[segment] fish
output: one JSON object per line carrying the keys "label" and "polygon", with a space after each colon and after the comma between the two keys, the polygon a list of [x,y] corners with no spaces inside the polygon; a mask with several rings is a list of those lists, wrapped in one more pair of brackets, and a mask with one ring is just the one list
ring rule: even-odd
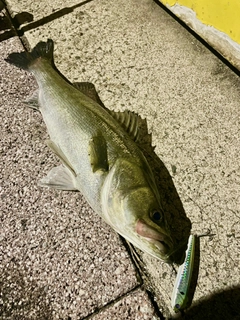
{"label": "fish", "polygon": [[173,292],[172,291],[171,304],[172,308],[176,313],[180,311],[180,312],[184,310],[188,305],[189,300],[188,295],[189,290],[191,282],[194,263],[195,250],[196,238],[198,236],[190,234],[188,241],[187,249],[185,254],[185,258],[184,262],[180,265],[175,282]]}
{"label": "fish", "polygon": [[71,83],[57,68],[54,62],[54,45],[53,40],[49,39],[45,42],[41,41],[29,52],[11,53],[5,60],[9,63],[28,71],[34,75],[39,88],[26,102],[29,106],[41,112],[44,121],[50,138],[46,143],[52,151],[60,160],[61,164],[51,169],[46,176],[41,179],[39,183],[40,187],[50,187],[59,190],[80,191],[94,211],[121,236],[138,248],[162,261],[169,262],[169,257],[173,248],[173,242],[167,220],[165,216],[155,178],[147,160],[137,144],[139,129],[138,123],[141,116],[128,110],[117,112],[106,108],[102,103],[93,84],[89,83]]}

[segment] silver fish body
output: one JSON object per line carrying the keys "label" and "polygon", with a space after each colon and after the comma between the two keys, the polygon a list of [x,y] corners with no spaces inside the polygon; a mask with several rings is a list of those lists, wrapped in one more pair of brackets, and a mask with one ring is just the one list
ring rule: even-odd
{"label": "silver fish body", "polygon": [[154,177],[146,159],[134,141],[137,135],[137,126],[136,115],[126,112],[121,113],[125,127],[117,120],[119,115],[101,106],[96,99],[91,98],[69,82],[57,71],[53,63],[53,43],[51,39],[46,42],[41,42],[29,53],[12,53],[6,61],[33,73],[37,81],[39,88],[38,95],[30,99],[35,108],[39,108],[47,128],[50,138],[48,145],[61,160],[63,165],[54,168],[40,181],[40,185],[65,190],[79,190],[84,196],[93,209],[116,231],[136,246],[159,259],[167,261],[172,249],[172,241],[160,201],[160,198]]}

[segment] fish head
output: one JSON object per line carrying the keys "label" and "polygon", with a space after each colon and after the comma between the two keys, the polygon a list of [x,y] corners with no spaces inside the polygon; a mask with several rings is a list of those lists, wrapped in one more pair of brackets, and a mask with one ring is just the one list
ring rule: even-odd
{"label": "fish head", "polygon": [[114,229],[126,239],[141,250],[150,254],[161,260],[168,262],[173,248],[173,243],[164,213],[160,201],[160,197],[156,192],[156,188],[152,186],[142,168],[137,167],[125,162],[120,166],[113,167],[103,186],[102,199],[103,217],[107,223],[111,225]]}
{"label": "fish head", "polygon": [[122,200],[122,208],[128,225],[131,229],[133,235],[137,246],[144,251],[162,260],[167,261],[172,250],[173,244],[163,210],[156,196],[149,186],[144,187],[138,187],[127,194]]}

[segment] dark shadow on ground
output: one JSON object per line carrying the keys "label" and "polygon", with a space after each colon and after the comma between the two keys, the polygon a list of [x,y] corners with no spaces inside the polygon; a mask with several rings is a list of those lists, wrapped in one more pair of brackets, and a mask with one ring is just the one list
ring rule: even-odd
{"label": "dark shadow on ground", "polygon": [[171,257],[172,262],[180,263],[183,257],[184,252],[186,248],[187,243],[191,228],[191,222],[187,217],[185,212],[180,198],[175,187],[171,176],[168,170],[164,164],[154,151],[154,147],[152,145],[152,137],[148,133],[148,129],[146,119],[140,121],[140,135],[139,139],[140,141],[138,144],[149,163],[155,177],[161,200],[166,219],[170,228],[172,237],[174,242],[174,248],[178,247],[180,243],[182,244],[178,250],[175,251]]}
{"label": "dark shadow on ground", "polygon": [[170,319],[187,320],[203,320],[201,319],[208,320],[240,320],[240,313],[239,309],[240,303],[240,285],[233,286],[235,287],[225,289],[208,296],[194,305],[188,310],[183,314],[176,314],[176,316]]}
{"label": "dark shadow on ground", "polygon": [[15,31],[13,25],[5,8],[2,9],[4,10],[0,12],[0,42],[1,42],[10,38],[17,35]]}
{"label": "dark shadow on ground", "polygon": [[84,1],[71,7],[66,7],[55,12],[43,18],[28,24],[29,25],[24,26],[20,29],[22,33],[36,28],[52,21],[61,17],[74,11],[74,9],[75,9],[84,5],[94,0],[87,0],[85,1]]}
{"label": "dark shadow on ground", "polygon": [[24,12],[16,14],[12,20],[6,10],[5,13],[3,11],[0,15],[0,42],[1,42],[10,38],[22,34],[17,34],[16,30],[18,30],[18,29],[21,24],[29,22],[33,20],[33,15],[27,12]]}
{"label": "dark shadow on ground", "polygon": [[0,308],[0,319],[13,319],[17,320],[32,319],[37,319],[41,320],[46,319],[50,320],[53,319],[51,307],[49,305],[46,298],[46,288],[41,288],[32,280],[28,270],[27,270],[26,266],[19,266],[15,259],[13,259],[0,271],[0,295],[1,299]]}
{"label": "dark shadow on ground", "polygon": [[[10,10],[6,9],[6,11],[4,15],[4,19],[0,19],[0,30],[8,30],[1,34],[0,35],[0,42],[8,39],[12,37],[17,35],[19,36],[23,36],[25,32],[36,28],[52,21],[72,12],[77,8],[82,6],[94,0],[86,0],[82,2],[75,5],[71,7],[66,7],[57,11],[56,11],[51,14],[36,21],[33,21],[34,19],[33,15],[28,12],[22,12],[15,15],[10,14]],[[21,27],[24,23],[25,25]]]}

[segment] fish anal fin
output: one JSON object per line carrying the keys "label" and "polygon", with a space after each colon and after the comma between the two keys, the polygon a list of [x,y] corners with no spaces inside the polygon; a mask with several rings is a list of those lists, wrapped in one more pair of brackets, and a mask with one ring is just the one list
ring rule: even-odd
{"label": "fish anal fin", "polygon": [[99,134],[93,137],[92,138],[89,142],[89,154],[91,166],[94,173],[98,171],[100,172],[104,172],[108,171],[108,167],[109,167],[108,163],[107,152],[107,146],[106,141],[103,136]]}
{"label": "fish anal fin", "polygon": [[47,140],[46,142],[48,146],[53,152],[61,161],[70,171],[73,175],[74,176],[76,177],[76,174],[70,163],[67,158],[59,147],[51,140]]}
{"label": "fish anal fin", "polygon": [[28,107],[30,107],[31,108],[39,111],[38,97],[39,95],[39,89],[38,89],[34,91],[32,95],[25,100],[24,103],[28,105]]}
{"label": "fish anal fin", "polygon": [[39,186],[44,187],[48,187],[60,190],[62,190],[77,191],[76,186],[75,188],[74,181],[75,177],[73,175],[67,168],[62,165],[60,165],[60,166],[52,168],[45,177],[40,180],[38,184]]}
{"label": "fish anal fin", "polygon": [[100,98],[98,94],[94,85],[95,84],[93,84],[89,82],[76,82],[72,83],[72,85],[81,92],[90,98],[94,101],[96,102],[105,109],[107,109],[106,108]]}

